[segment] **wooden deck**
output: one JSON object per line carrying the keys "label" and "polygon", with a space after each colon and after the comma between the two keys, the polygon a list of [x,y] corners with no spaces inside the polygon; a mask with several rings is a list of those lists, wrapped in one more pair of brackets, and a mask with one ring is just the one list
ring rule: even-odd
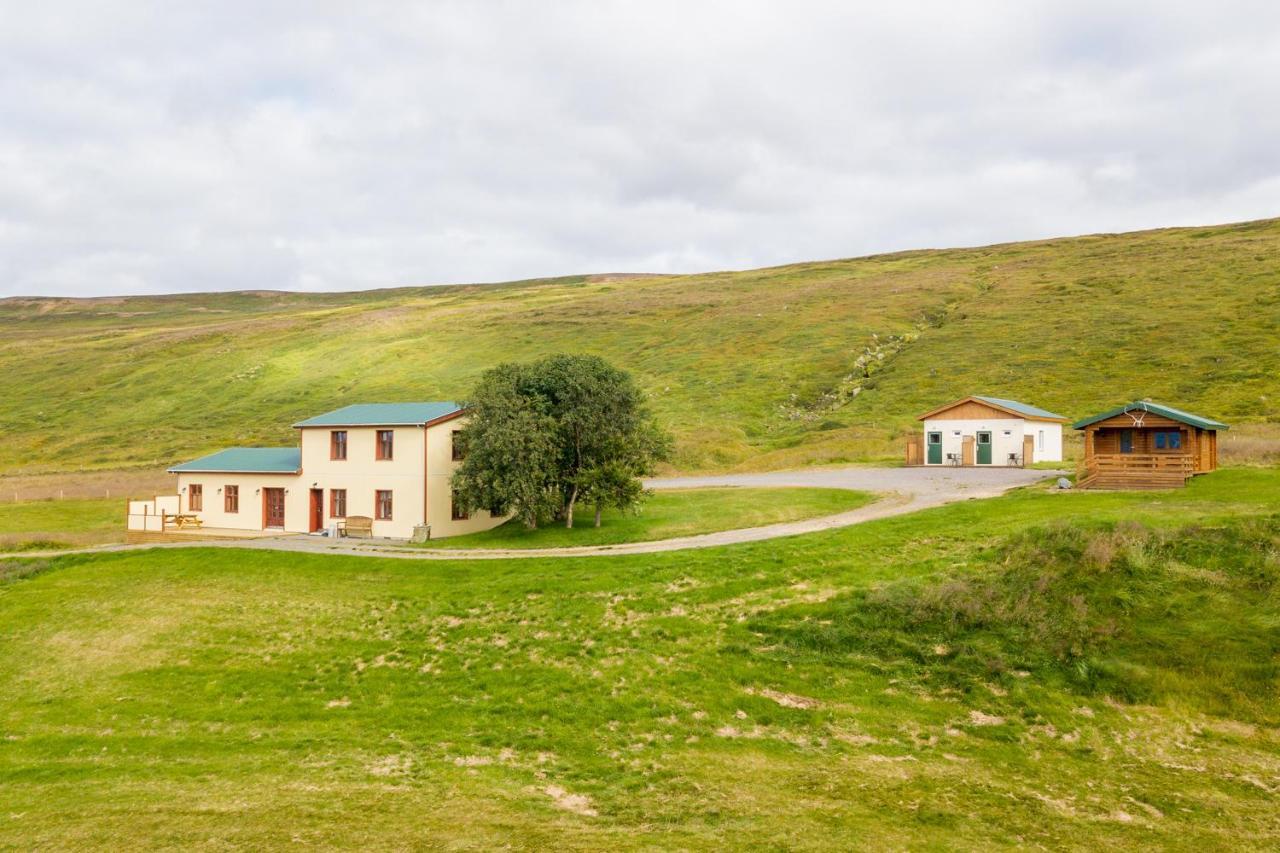
{"label": "wooden deck", "polygon": [[1104,489],[1165,489],[1182,487],[1195,472],[1194,458],[1189,454],[1163,453],[1148,454],[1136,453],[1095,453],[1086,462],[1077,484],[1079,488]]}

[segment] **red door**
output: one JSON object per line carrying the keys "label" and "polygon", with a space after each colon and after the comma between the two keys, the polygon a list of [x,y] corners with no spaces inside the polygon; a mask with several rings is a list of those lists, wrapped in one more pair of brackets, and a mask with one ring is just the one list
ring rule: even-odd
{"label": "red door", "polygon": [[323,526],[323,489],[310,489],[310,531],[315,532],[321,530]]}
{"label": "red door", "polygon": [[263,490],[264,496],[264,527],[271,528],[284,528],[285,511],[284,488],[266,488]]}

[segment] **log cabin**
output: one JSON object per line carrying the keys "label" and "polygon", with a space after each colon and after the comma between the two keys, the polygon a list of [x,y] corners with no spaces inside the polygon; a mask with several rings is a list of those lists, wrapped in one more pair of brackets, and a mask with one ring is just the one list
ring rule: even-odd
{"label": "log cabin", "polygon": [[1224,423],[1149,401],[1136,401],[1084,419],[1073,425],[1084,433],[1084,453],[1077,487],[1099,489],[1157,489],[1181,487],[1194,475],[1214,471],[1217,466],[1218,448],[1217,431],[1229,429]]}

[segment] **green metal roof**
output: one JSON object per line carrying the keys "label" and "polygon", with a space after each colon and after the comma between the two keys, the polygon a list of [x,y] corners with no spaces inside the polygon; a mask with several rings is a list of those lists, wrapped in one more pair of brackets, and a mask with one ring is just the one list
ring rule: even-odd
{"label": "green metal roof", "polygon": [[270,473],[297,473],[301,468],[301,452],[299,447],[286,448],[230,448],[187,462],[176,465],[168,469],[169,473],[186,472]]}
{"label": "green metal roof", "polygon": [[354,404],[295,423],[293,427],[334,426],[380,426],[421,425],[460,411],[461,407],[456,402],[409,402],[405,403],[376,403]]}
{"label": "green metal roof", "polygon": [[1012,410],[1032,418],[1045,418],[1066,421],[1065,417],[1034,406],[1007,399],[975,395],[974,399],[980,400],[997,406]]}
{"label": "green metal roof", "polygon": [[1091,416],[1074,424],[1073,429],[1082,429],[1094,423],[1132,411],[1144,411],[1164,416],[1173,420],[1203,429],[1214,430],[1229,430],[1228,424],[1199,416],[1171,407],[1148,401],[1135,401],[1097,415]]}

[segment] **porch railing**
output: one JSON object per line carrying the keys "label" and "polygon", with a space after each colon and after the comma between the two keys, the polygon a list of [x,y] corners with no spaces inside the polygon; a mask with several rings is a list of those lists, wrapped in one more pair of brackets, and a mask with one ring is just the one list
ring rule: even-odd
{"label": "porch railing", "polygon": [[1178,474],[1187,479],[1194,474],[1194,458],[1188,454],[1152,454],[1118,453],[1096,454],[1084,461],[1084,471],[1087,476],[1110,473],[1145,474]]}

